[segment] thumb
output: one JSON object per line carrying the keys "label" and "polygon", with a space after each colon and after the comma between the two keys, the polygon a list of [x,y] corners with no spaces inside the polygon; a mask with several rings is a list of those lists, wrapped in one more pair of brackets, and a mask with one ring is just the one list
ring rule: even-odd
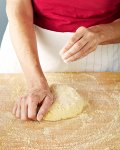
{"label": "thumb", "polygon": [[41,107],[40,108],[37,115],[37,120],[40,121],[41,121],[44,116],[48,111],[53,102],[53,98],[52,98],[48,96],[46,96]]}

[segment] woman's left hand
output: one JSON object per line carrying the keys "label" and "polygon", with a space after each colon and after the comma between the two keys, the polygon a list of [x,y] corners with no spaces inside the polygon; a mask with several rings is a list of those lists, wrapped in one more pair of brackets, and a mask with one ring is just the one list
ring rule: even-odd
{"label": "woman's left hand", "polygon": [[74,34],[68,41],[65,46],[64,46],[60,52],[60,54],[65,63],[75,61],[83,57],[84,57],[93,51],[95,51],[97,47],[100,43],[100,37],[98,32],[94,32],[90,29],[92,28],[79,27]]}

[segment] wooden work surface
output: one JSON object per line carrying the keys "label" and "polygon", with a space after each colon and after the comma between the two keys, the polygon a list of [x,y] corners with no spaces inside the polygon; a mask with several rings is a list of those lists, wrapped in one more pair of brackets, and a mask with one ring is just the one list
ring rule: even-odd
{"label": "wooden work surface", "polygon": [[120,150],[120,73],[52,73],[50,74],[46,74],[49,84],[55,83],[60,84],[66,84],[71,86],[77,89],[84,98],[87,104],[82,113],[78,116],[74,118],[66,120],[54,122],[43,121],[41,122],[34,121],[24,122],[17,119],[11,114],[11,111],[15,101],[21,95],[26,93],[26,83],[23,74],[12,74],[0,75],[0,150]]}

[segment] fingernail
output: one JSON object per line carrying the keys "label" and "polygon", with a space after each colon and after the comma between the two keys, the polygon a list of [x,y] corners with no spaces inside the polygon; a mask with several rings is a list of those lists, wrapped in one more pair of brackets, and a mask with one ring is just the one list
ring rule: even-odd
{"label": "fingernail", "polygon": [[68,60],[62,60],[66,63],[68,63],[70,61]]}
{"label": "fingernail", "polygon": [[43,115],[39,115],[37,119],[39,121],[41,121],[43,117]]}

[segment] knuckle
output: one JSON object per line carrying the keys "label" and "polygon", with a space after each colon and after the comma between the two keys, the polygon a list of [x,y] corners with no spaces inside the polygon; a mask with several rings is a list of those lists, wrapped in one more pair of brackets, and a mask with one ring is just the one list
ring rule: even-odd
{"label": "knuckle", "polygon": [[50,101],[50,104],[53,104],[54,100],[52,98]]}
{"label": "knuckle", "polygon": [[44,116],[45,114],[45,110],[41,110],[38,115],[39,116],[40,115]]}
{"label": "knuckle", "polygon": [[32,97],[30,100],[30,103],[34,103],[34,99]]}
{"label": "knuckle", "polygon": [[82,52],[85,57],[88,53],[89,53],[90,49],[88,46],[87,48],[83,49]]}
{"label": "knuckle", "polygon": [[87,50],[85,49],[82,50],[83,56],[85,54]]}
{"label": "knuckle", "polygon": [[54,100],[54,98],[52,94],[48,95],[47,103],[48,103],[52,104]]}
{"label": "knuckle", "polygon": [[80,55],[83,56],[85,55],[88,54],[88,51],[83,50],[82,54]]}
{"label": "knuckle", "polygon": [[51,99],[52,104],[54,101],[54,99]]}
{"label": "knuckle", "polygon": [[77,60],[80,56],[80,54],[78,52],[75,56],[75,60]]}
{"label": "knuckle", "polygon": [[76,45],[76,47],[81,47],[82,45],[82,43],[81,42],[77,42]]}
{"label": "knuckle", "polygon": [[97,49],[95,48],[91,48],[90,51],[91,52],[95,51]]}
{"label": "knuckle", "polygon": [[20,100],[20,103],[24,103],[25,101],[24,97],[23,99],[22,97]]}
{"label": "knuckle", "polygon": [[79,27],[82,29],[86,29],[87,28],[83,26]]}
{"label": "knuckle", "polygon": [[43,116],[46,110],[44,107],[44,109],[42,108],[40,112]]}
{"label": "knuckle", "polygon": [[87,29],[83,26],[82,26],[78,28],[77,31],[78,32],[85,31]]}
{"label": "knuckle", "polygon": [[80,50],[83,46],[84,43],[81,41],[77,42],[75,45],[76,49],[79,49]]}
{"label": "knuckle", "polygon": [[86,29],[83,25],[81,28],[81,31],[86,31],[87,29],[87,27]]}
{"label": "knuckle", "polygon": [[28,97],[29,100],[31,101],[33,97],[33,95],[31,93]]}
{"label": "knuckle", "polygon": [[69,46],[70,46],[75,42],[75,38],[73,37],[72,37],[69,42],[68,45]]}
{"label": "knuckle", "polygon": [[94,34],[90,32],[89,32],[87,36],[89,37],[87,38],[93,38],[94,36]]}
{"label": "knuckle", "polygon": [[75,61],[76,60],[76,56],[75,54],[72,58],[72,61]]}
{"label": "knuckle", "polygon": [[78,58],[75,58],[74,61],[78,60]]}
{"label": "knuckle", "polygon": [[82,39],[82,42],[80,43],[84,43],[88,42],[89,37],[88,36],[84,36]]}
{"label": "knuckle", "polygon": [[28,98],[29,102],[32,103],[34,102],[34,98],[33,95],[30,95]]}
{"label": "knuckle", "polygon": [[78,58],[74,58],[73,61],[76,61],[77,59]]}
{"label": "knuckle", "polygon": [[76,37],[74,36],[70,39],[69,43],[70,45],[74,43],[76,41]]}
{"label": "knuckle", "polygon": [[86,56],[90,53],[84,53],[84,56]]}
{"label": "knuckle", "polygon": [[48,95],[49,100],[53,99],[53,94],[50,92]]}
{"label": "knuckle", "polygon": [[72,50],[71,52],[70,50],[67,55],[69,56],[67,57],[71,57],[73,54]]}

